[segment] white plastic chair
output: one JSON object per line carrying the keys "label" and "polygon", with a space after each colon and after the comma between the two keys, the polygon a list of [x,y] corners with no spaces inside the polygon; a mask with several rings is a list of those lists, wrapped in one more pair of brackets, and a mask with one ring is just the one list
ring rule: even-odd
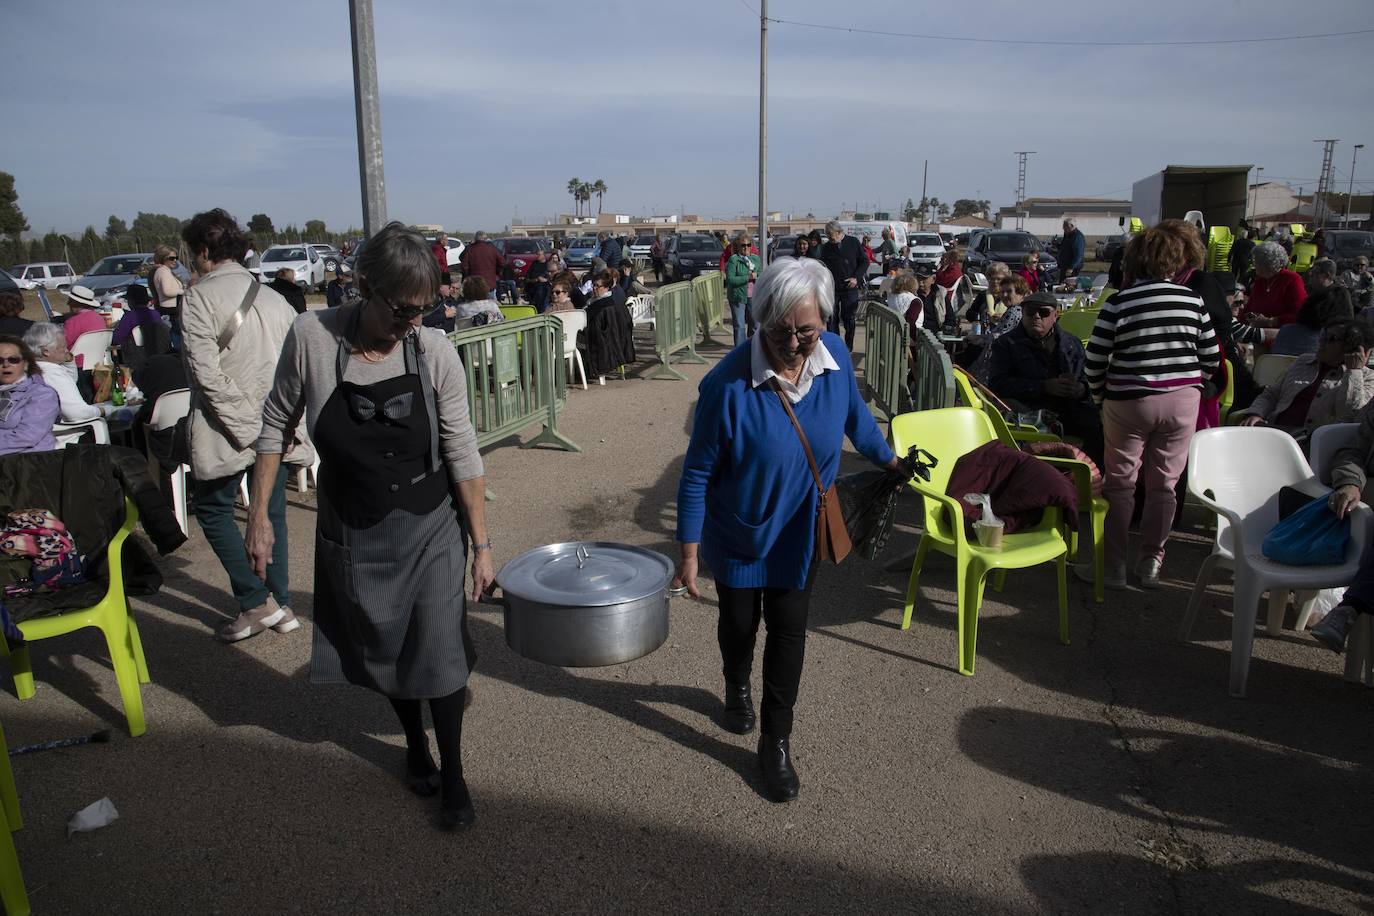
{"label": "white plastic chair", "polygon": [[628,298],[626,304],[631,314],[633,323],[637,325],[645,324],[653,328],[656,323],[655,297],[651,294],[641,294],[643,295]]}
{"label": "white plastic chair", "polygon": [[[159,396],[153,406],[150,419],[145,428],[146,432],[162,431],[174,427],[180,419],[188,415],[190,402],[190,389],[185,388],[168,391]],[[171,475],[174,514],[184,533],[189,534],[187,499],[187,484],[190,472],[189,465],[182,464]],[[157,468],[157,460],[149,450],[148,455],[150,466]]]}
{"label": "white plastic chair", "polygon": [[1188,488],[1195,498],[1218,515],[1213,551],[1202,564],[1178,636],[1187,642],[1208,582],[1218,565],[1235,571],[1229,694],[1241,698],[1245,693],[1259,600],[1266,591],[1271,592],[1267,622],[1270,634],[1280,633],[1289,590],[1313,590],[1350,584],[1357,572],[1368,539],[1372,517],[1369,507],[1361,503],[1351,512],[1351,536],[1344,563],[1332,566],[1288,566],[1266,559],[1260,551],[1264,538],[1277,523],[1280,487],[1300,485],[1324,493],[1293,437],[1277,429],[1265,427],[1226,427],[1198,431],[1190,446]]}
{"label": "white plastic chair", "polygon": [[107,329],[86,332],[79,335],[70,350],[81,368],[88,370],[105,361],[112,339],[112,330]]}
{"label": "white plastic chair", "polygon": [[559,318],[563,325],[564,339],[563,358],[569,362],[569,381],[575,380],[574,371],[580,375],[582,390],[587,390],[588,386],[584,363],[577,345],[578,334],[587,327],[587,316],[584,310],[570,310],[550,313]]}
{"label": "white plastic chair", "polygon": [[1265,353],[1257,356],[1255,362],[1252,376],[1256,384],[1261,388],[1266,388],[1282,379],[1299,357],[1294,356]]}
{"label": "white plastic chair", "polygon": [[80,442],[88,431],[94,433],[94,440],[96,444],[109,444],[111,440],[107,423],[104,417],[97,417],[89,420],[72,423],[65,423],[59,422],[54,424],[52,431],[57,443],[55,448],[62,449]]}

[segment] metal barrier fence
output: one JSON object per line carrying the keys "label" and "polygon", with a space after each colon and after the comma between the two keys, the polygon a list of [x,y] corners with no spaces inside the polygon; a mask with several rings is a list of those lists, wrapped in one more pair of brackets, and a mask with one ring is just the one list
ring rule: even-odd
{"label": "metal barrier fence", "polygon": [[702,364],[708,361],[695,352],[695,343],[698,320],[698,302],[693,283],[679,282],[658,287],[653,302],[655,315],[654,320],[655,348],[660,364],[645,377],[650,378],[666,377],[686,381],[685,377],[670,365],[670,359],[677,353],[677,361]]}
{"label": "metal barrier fence", "polygon": [[932,333],[922,328],[912,332],[912,380],[909,393],[913,410],[938,409],[955,405],[955,387],[952,364],[948,352]]}
{"label": "metal barrier fence", "polygon": [[949,355],[933,334],[923,328],[911,333],[904,319],[883,305],[872,304],[865,316],[865,349],[864,372],[870,400],[885,419],[889,420],[903,411],[903,400],[908,402],[910,411],[953,406],[955,383]]}
{"label": "metal barrier fence", "polygon": [[695,296],[699,321],[704,343],[713,343],[711,332],[714,327],[725,328],[726,308],[724,288],[724,276],[718,271],[708,271],[699,275],[691,281],[691,287]]}
{"label": "metal barrier fence", "polygon": [[521,445],[521,449],[550,444],[562,450],[580,452],[581,448],[557,431],[557,417],[567,398],[567,379],[563,353],[563,324],[554,314],[501,322],[451,333],[448,337],[460,355],[466,372],[468,404],[480,449],[536,423],[543,423],[543,432]]}

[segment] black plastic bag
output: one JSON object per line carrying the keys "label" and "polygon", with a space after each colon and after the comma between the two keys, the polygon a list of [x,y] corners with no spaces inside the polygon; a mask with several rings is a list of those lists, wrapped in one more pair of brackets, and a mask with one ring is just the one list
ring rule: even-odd
{"label": "black plastic bag", "polygon": [[939,462],[926,451],[913,446],[906,457],[901,458],[898,470],[865,471],[838,477],[835,482],[844,518],[855,552],[872,561],[884,547],[889,538],[898,495],[907,482],[917,476],[928,482],[930,478],[929,470]]}

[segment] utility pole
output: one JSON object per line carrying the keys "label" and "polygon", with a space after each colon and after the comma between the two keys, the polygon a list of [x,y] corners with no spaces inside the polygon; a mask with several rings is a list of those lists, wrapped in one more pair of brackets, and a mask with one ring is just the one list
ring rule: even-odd
{"label": "utility pole", "polygon": [[1335,144],[1340,141],[1336,139],[1313,140],[1323,145],[1323,160],[1319,178],[1317,190],[1314,196],[1314,228],[1320,228],[1324,227],[1329,211],[1329,200],[1332,160]]}
{"label": "utility pole", "polygon": [[1254,194],[1254,202],[1253,215],[1250,211],[1250,200],[1247,195],[1247,221],[1251,215],[1258,216],[1258,196],[1260,187],[1262,183],[1262,173],[1265,167],[1256,167],[1256,176]]}
{"label": "utility pole", "polygon": [[1028,156],[1036,153],[1036,151],[1015,151],[1018,158],[1018,176],[1016,197],[1017,229],[1024,229],[1024,213],[1021,205],[1025,198],[1027,163]]}
{"label": "utility pole", "polygon": [[364,237],[369,237],[386,223],[385,187],[381,135],[379,100],[372,7],[372,0],[349,0],[353,58],[353,67]]}
{"label": "utility pole", "polygon": [[760,78],[759,101],[759,147],[758,228],[760,259],[763,265],[768,264],[769,252],[767,229],[767,33],[768,26],[767,9],[767,0],[760,0]]}
{"label": "utility pole", "polygon": [[1355,170],[1357,154],[1360,149],[1364,148],[1364,144],[1354,144],[1352,152],[1352,163],[1350,175],[1350,181],[1345,210],[1344,219],[1344,224],[1345,228],[1349,228],[1350,217],[1351,213],[1351,204],[1353,196],[1353,186],[1355,178]]}
{"label": "utility pole", "polygon": [[928,172],[928,159],[925,159],[923,169],[923,178],[919,214],[920,212],[920,229],[925,230],[926,199]]}

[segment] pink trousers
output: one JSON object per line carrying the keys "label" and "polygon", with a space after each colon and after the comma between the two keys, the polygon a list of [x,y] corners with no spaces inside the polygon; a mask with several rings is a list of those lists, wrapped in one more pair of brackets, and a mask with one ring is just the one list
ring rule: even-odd
{"label": "pink trousers", "polygon": [[1138,477],[1143,479],[1146,501],[1140,524],[1141,541],[1139,558],[1162,559],[1176,509],[1175,489],[1187,463],[1189,445],[1198,420],[1200,391],[1195,387],[1128,400],[1106,400],[1103,405],[1103,423],[1105,440],[1103,495],[1110,505],[1105,525],[1105,562],[1108,568],[1122,567],[1127,560],[1128,534]]}

